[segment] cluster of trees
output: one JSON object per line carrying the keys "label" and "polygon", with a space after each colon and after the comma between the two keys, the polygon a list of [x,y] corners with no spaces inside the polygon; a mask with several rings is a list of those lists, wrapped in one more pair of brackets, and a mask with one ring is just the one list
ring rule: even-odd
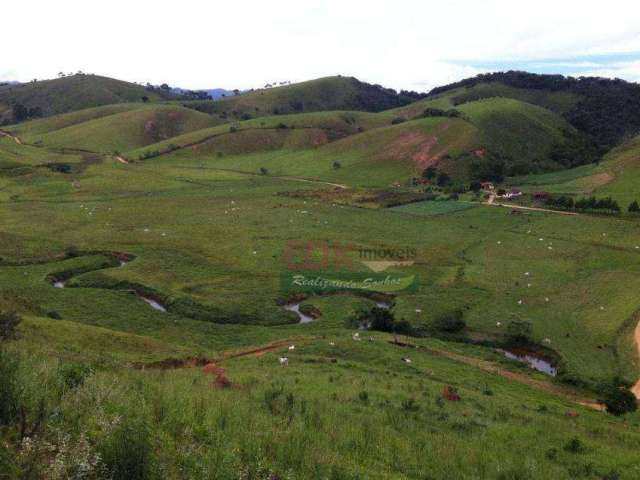
{"label": "cluster of trees", "polygon": [[451,184],[452,181],[450,176],[444,172],[438,171],[436,167],[429,167],[422,171],[422,178],[435,183],[440,187],[445,187]]}
{"label": "cluster of trees", "polygon": [[421,115],[422,118],[433,117],[442,117],[459,118],[463,118],[464,114],[458,110],[454,109],[442,110],[443,109],[433,108],[430,107],[425,109]]}
{"label": "cluster of trees", "polygon": [[43,116],[43,110],[38,106],[29,108],[20,103],[15,103],[12,107],[12,116],[14,123],[19,123],[31,119],[38,118]]}
{"label": "cluster of trees", "polygon": [[598,199],[594,196],[587,198],[582,198],[574,201],[573,198],[566,196],[551,196],[546,199],[545,204],[551,207],[566,210],[595,211],[610,213],[619,213],[621,209],[617,201],[609,197]]}
{"label": "cluster of trees", "polygon": [[629,135],[637,133],[640,129],[640,85],[619,79],[609,79],[597,77],[565,77],[561,75],[541,75],[518,71],[507,71],[480,75],[434,89],[428,94],[432,95],[463,87],[471,87],[483,82],[498,82],[516,88],[572,93],[579,97],[579,101],[569,110],[561,113],[568,122],[591,138],[601,152],[610,149]]}
{"label": "cluster of trees", "polygon": [[409,96],[398,94],[394,89],[388,88],[375,84],[374,85],[359,81],[355,78],[350,79],[356,88],[357,93],[353,96],[353,100],[350,105],[344,105],[350,109],[377,112],[403,106],[417,100]]}
{"label": "cluster of trees", "polygon": [[428,93],[422,93],[411,90],[412,91],[405,90],[401,90],[399,94],[401,97],[405,97],[410,98],[416,100],[420,100],[428,96]]}
{"label": "cluster of trees", "polygon": [[486,150],[483,156],[479,157],[469,152],[462,155],[460,161],[470,165],[470,174],[472,181],[476,182],[491,181],[489,182],[501,183],[504,179],[506,175],[511,173],[507,165],[513,164],[512,159],[508,156]]}
{"label": "cluster of trees", "polygon": [[408,335],[412,333],[412,328],[410,323],[404,319],[400,320],[396,320],[393,312],[389,309],[378,307],[374,307],[368,310],[363,309],[356,312],[349,320],[350,325],[357,328],[366,328],[371,330]]}

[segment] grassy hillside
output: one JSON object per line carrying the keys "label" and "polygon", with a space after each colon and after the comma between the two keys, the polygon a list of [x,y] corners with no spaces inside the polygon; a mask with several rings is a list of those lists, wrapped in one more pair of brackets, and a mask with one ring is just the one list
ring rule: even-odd
{"label": "grassy hillside", "polygon": [[290,85],[252,91],[214,101],[202,102],[189,102],[184,104],[205,112],[235,119],[308,112],[338,110],[351,110],[377,112],[397,107],[409,103],[412,99],[398,95],[395,91],[362,82],[352,77],[335,76]]}
{"label": "grassy hillside", "polygon": [[484,144],[489,150],[505,158],[509,162],[508,171],[526,173],[536,169],[547,169],[555,167],[551,155],[555,147],[570,139],[571,134],[576,131],[561,117],[546,109],[517,100],[501,98],[493,98],[459,105],[457,109],[465,114],[476,127],[481,131]]}
{"label": "grassy hillside", "polygon": [[373,114],[365,112],[316,112],[307,114],[273,116],[243,121],[187,133],[133,152],[129,152],[128,156],[132,159],[147,152],[168,152],[177,148],[190,148],[197,154],[230,154],[266,151],[284,147],[284,140],[290,141],[289,146],[293,148],[312,148],[370,129],[391,124],[392,117],[386,114]]}
{"label": "grassy hillside", "polygon": [[[91,151],[110,153],[116,151],[123,152],[159,142],[191,131],[200,130],[221,123],[218,119],[209,115],[174,105],[139,105],[136,109],[125,108],[118,112],[120,106],[99,108],[63,115],[62,118],[55,117],[22,124],[13,131],[25,142],[57,148],[73,148]],[[107,110],[111,110],[112,114],[105,114]],[[47,133],[41,133],[46,129]]]}
{"label": "grassy hillside", "polygon": [[[456,360],[437,352],[456,347],[442,342],[421,342],[425,350],[405,349],[388,344],[388,336],[373,335],[370,341],[355,342],[346,332],[332,331],[292,339],[261,354],[224,359],[222,351],[214,363],[192,367],[136,370],[125,366],[127,360],[148,352],[180,359],[180,349],[147,338],[94,327],[75,326],[69,322],[34,317],[27,320],[22,330],[24,338],[6,349],[2,382],[14,381],[24,389],[16,401],[28,413],[43,399],[44,428],[31,440],[32,456],[15,455],[15,442],[2,442],[0,460],[4,473],[30,470],[34,475],[72,477],[78,470],[89,476],[105,470],[118,478],[131,478],[132,470],[141,478],[244,478],[421,479],[472,478],[616,478],[630,480],[640,474],[636,460],[637,419],[610,419],[576,405],[569,398],[522,384],[478,367],[491,365],[472,348],[458,348]],[[509,369],[493,356],[494,365],[506,375],[527,376]],[[443,389],[456,388],[461,400],[444,400]],[[288,355],[289,366],[279,366],[278,355]],[[229,348],[226,353],[249,351],[254,347]],[[6,429],[8,435],[18,431],[17,422]],[[57,455],[55,465],[46,458],[51,451]],[[286,350],[291,343],[297,350]],[[538,441],[544,431],[545,442]]]}
{"label": "grassy hillside", "polygon": [[22,84],[0,91],[0,123],[8,124],[15,123],[15,119],[11,115],[11,109],[14,104],[21,104],[27,109],[38,109],[40,116],[47,116],[104,105],[132,102],[142,102],[142,97],[146,97],[151,101],[155,101],[176,98],[175,95],[158,90],[148,91],[143,86],[110,78],[93,75],[78,74],[71,76]]}
{"label": "grassy hillside", "polygon": [[591,77],[574,78],[557,75],[538,75],[525,72],[511,71],[485,74],[433,89],[431,95],[449,95],[453,104],[499,96],[518,99],[545,107],[562,114],[564,118],[576,128],[588,136],[600,149],[603,153],[640,132],[640,85],[622,80]]}
{"label": "grassy hillside", "polygon": [[545,191],[559,195],[567,195],[579,197],[593,195],[600,197],[610,196],[619,202],[622,208],[626,209],[630,203],[635,200],[640,201],[640,192],[637,187],[640,181],[640,137],[636,137],[608,153],[600,164],[581,167],[550,174],[514,178],[510,182],[520,185],[529,190]]}
{"label": "grassy hillside", "polygon": [[[532,163],[548,155],[572,128],[554,112],[519,100],[494,98],[457,105],[462,117],[419,117],[398,123],[398,112],[332,111],[270,116],[215,125],[221,119],[173,104],[101,107],[11,127],[27,144],[0,137],[0,312],[17,311],[23,318],[14,340],[0,342],[0,475],[54,478],[198,478],[467,479],[637,479],[638,412],[617,418],[584,406],[598,400],[601,381],[637,382],[640,362],[633,339],[640,303],[640,262],[636,221],[630,217],[553,214],[484,205],[482,197],[410,182],[432,164],[466,182],[470,160],[490,160],[486,152]],[[355,312],[377,305],[372,296],[348,294],[311,295],[301,303],[321,316],[305,324],[282,304],[292,299],[283,284],[291,242],[329,248],[332,258],[350,259],[354,273],[373,275],[361,252],[377,248],[416,252],[411,262],[389,265],[384,274],[413,276],[413,288],[396,292],[391,310],[396,320],[406,320],[414,337],[398,337],[419,347],[399,347],[390,334],[360,330],[350,320]],[[622,181],[637,162],[637,141],[611,153],[601,165],[546,174],[549,181],[571,181],[616,166],[621,183],[605,185],[625,195],[635,191],[636,181]],[[506,359],[495,347],[513,346],[512,326],[529,325],[528,346],[548,356],[560,372],[555,379]],[[109,155],[63,154],[55,145],[110,153],[117,148],[133,162],[124,165]],[[437,329],[438,322],[460,311],[466,326],[457,334]],[[443,393],[448,386],[458,389],[459,401]],[[436,191],[434,199],[421,201],[427,188]],[[415,202],[386,209],[400,198]],[[64,288],[55,288],[53,280],[66,280]]]}
{"label": "grassy hillside", "polygon": [[54,131],[99,118],[140,108],[141,105],[136,103],[119,104],[109,105],[80,110],[39,119],[32,120],[14,125],[4,127],[4,130],[12,133],[27,140],[35,136],[45,134]]}
{"label": "grassy hillside", "polygon": [[[388,171],[373,182],[378,184],[405,183],[412,177],[420,176],[425,168],[435,166],[461,180],[508,175],[563,168],[567,163],[588,161],[590,157],[580,157],[581,135],[558,115],[541,107],[511,99],[491,99],[459,105],[460,118],[415,116],[413,120],[397,124],[398,111],[369,114],[346,112],[332,112],[269,117],[237,122],[232,125],[194,132],[128,153],[131,160],[188,146],[190,155],[218,157],[217,164],[223,164],[228,168],[248,169],[275,168],[277,172],[301,175],[321,173],[336,180],[363,179],[353,171],[326,169],[335,161],[363,169],[370,181],[376,178],[374,172]],[[261,153],[274,152],[274,157],[257,156],[249,160],[235,160],[235,156]],[[311,162],[304,155],[310,155],[319,161]],[[291,150],[298,151],[295,155],[283,155]],[[330,146],[323,145],[341,140]]]}

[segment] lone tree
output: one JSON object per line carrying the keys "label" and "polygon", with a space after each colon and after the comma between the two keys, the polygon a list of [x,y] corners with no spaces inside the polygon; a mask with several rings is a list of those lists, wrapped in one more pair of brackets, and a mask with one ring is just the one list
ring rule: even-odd
{"label": "lone tree", "polygon": [[333,168],[336,169],[340,169],[342,166],[340,161],[334,161],[333,164]]}
{"label": "lone tree", "polygon": [[263,175],[267,175],[269,173],[267,168],[263,167],[261,167],[260,170],[260,174]]}
{"label": "lone tree", "polygon": [[21,322],[21,318],[17,313],[13,312],[0,312],[0,342],[15,339],[17,334],[16,331],[17,327]]}
{"label": "lone tree", "polygon": [[640,212],[640,204],[637,202],[639,201],[634,201],[629,205],[628,210],[631,213],[636,213]]}
{"label": "lone tree", "polygon": [[524,344],[529,343],[531,338],[533,329],[531,323],[525,321],[515,320],[511,321],[507,327],[507,334],[510,342],[517,344]]}

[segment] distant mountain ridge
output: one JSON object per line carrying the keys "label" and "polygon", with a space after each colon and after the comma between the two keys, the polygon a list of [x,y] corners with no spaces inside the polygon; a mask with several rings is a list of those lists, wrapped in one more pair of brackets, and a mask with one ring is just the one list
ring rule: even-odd
{"label": "distant mountain ridge", "polygon": [[234,91],[222,88],[204,89],[185,89],[178,87],[172,88],[172,92],[182,95],[187,95],[191,92],[199,93],[203,93],[207,95],[213,99],[216,99],[228,96],[233,96],[235,95]]}

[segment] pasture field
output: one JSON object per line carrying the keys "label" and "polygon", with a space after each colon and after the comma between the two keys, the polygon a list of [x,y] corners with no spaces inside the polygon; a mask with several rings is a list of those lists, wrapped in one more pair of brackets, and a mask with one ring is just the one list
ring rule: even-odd
{"label": "pasture field", "polygon": [[[629,322],[636,311],[640,258],[635,222],[587,216],[564,218],[542,212],[511,216],[509,210],[480,206],[425,216],[420,204],[394,209],[370,210],[283,195],[287,191],[310,190],[328,187],[269,175],[253,175],[213,168],[184,168],[181,158],[167,157],[125,165],[108,157],[72,176],[43,169],[11,179],[3,190],[5,207],[0,212],[5,237],[0,255],[7,260],[54,259],[72,245],[81,252],[127,252],[137,258],[123,267],[89,272],[74,278],[72,284],[89,288],[55,289],[43,279],[50,274],[70,269],[85,257],[32,265],[3,267],[2,290],[8,308],[28,304],[30,312],[58,311],[65,319],[148,334],[151,326],[127,320],[133,307],[159,322],[167,316],[150,310],[134,296],[99,288],[121,282],[139,284],[159,294],[175,311],[184,313],[192,300],[209,312],[204,316],[222,323],[288,324],[294,319],[276,303],[281,297],[279,276],[285,267],[283,256],[288,241],[305,240],[352,244],[359,249],[380,246],[416,248],[416,263],[395,270],[418,276],[417,290],[396,298],[396,315],[418,325],[450,310],[462,308],[471,329],[500,336],[496,321],[505,324],[514,319],[531,321],[537,342],[547,338],[562,357],[567,373],[594,382],[617,374],[631,381],[638,375]],[[352,309],[347,301],[334,315],[325,315],[311,329],[327,323],[341,326]],[[200,349],[215,348],[215,338],[193,338]]]}
{"label": "pasture field", "polygon": [[[17,311],[23,318],[17,339],[3,343],[1,372],[32,423],[46,413],[46,430],[34,439],[32,458],[8,454],[21,440],[18,427],[8,427],[0,444],[0,466],[8,472],[33,468],[54,478],[67,478],[84,464],[126,472],[132,464],[148,468],[142,478],[637,478],[640,413],[622,419],[592,409],[602,382],[634,383],[640,378],[640,365],[633,337],[640,305],[640,226],[632,217],[515,212],[482,204],[472,194],[393,206],[396,199],[428,193],[413,183],[425,168],[433,165],[465,179],[454,160],[492,140],[515,153],[524,137],[535,139],[536,155],[544,155],[568,125],[547,109],[509,99],[478,100],[461,106],[468,118],[430,117],[394,123],[399,114],[343,111],[283,115],[220,124],[218,118],[173,104],[124,105],[42,119],[6,129],[20,138],[0,137],[0,311]],[[427,332],[437,319],[461,311],[466,323],[464,334],[396,338],[392,335],[358,330],[350,320],[356,311],[376,305],[373,297],[353,294],[310,296],[301,300],[282,290],[281,276],[289,270],[286,255],[293,242],[346,247],[346,256],[360,273],[372,273],[361,252],[379,249],[414,250],[411,262],[392,264],[384,272],[416,278],[413,288],[396,293],[391,312],[419,332]],[[599,166],[509,179],[531,190],[578,193],[594,176],[613,171],[613,179],[593,188],[622,199],[633,197],[633,181],[625,179],[635,170],[635,143],[612,152]],[[495,348],[507,339],[509,324],[527,321],[532,327],[530,340],[553,358],[560,374],[553,379],[505,359]],[[308,324],[283,307],[294,300],[321,315]],[[497,110],[523,128],[503,138],[494,124]],[[45,453],[52,442],[65,469],[55,477]],[[360,206],[355,200],[370,194],[383,200]],[[444,399],[443,391],[454,386],[461,399]]]}

